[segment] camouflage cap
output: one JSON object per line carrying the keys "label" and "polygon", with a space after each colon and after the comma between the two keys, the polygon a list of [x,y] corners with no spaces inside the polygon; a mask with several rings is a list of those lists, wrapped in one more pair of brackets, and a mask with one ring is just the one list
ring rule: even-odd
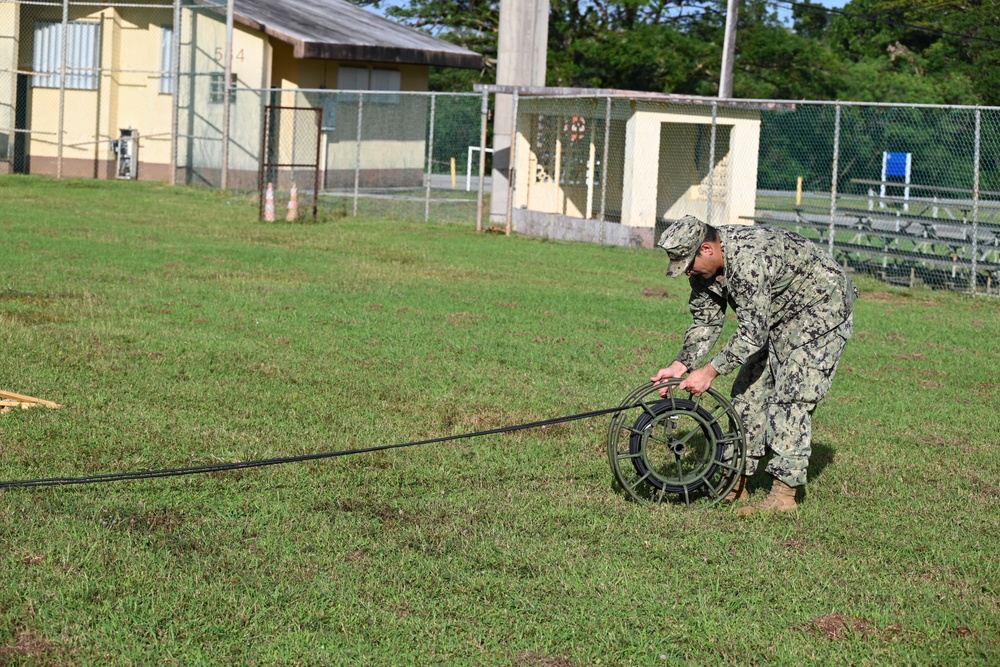
{"label": "camouflage cap", "polygon": [[677,277],[685,274],[706,235],[706,224],[692,216],[686,216],[671,224],[661,235],[657,245],[666,251],[670,260],[666,275],[670,277]]}

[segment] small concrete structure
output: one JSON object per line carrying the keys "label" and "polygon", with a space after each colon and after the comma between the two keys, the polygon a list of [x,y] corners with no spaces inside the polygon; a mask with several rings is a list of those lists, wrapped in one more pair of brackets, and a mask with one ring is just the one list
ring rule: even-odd
{"label": "small concrete structure", "polygon": [[[516,144],[513,149],[515,170],[512,206],[513,226],[521,231],[548,236],[557,228],[564,239],[572,228],[583,238],[635,245],[651,245],[657,230],[668,222],[690,214],[713,224],[745,224],[754,216],[760,132],[760,109],[790,108],[794,105],[614,90],[518,87],[519,103]],[[618,223],[629,230],[610,231],[608,223]],[[496,92],[508,92],[501,86],[490,86]],[[552,217],[543,225],[541,213]]]}

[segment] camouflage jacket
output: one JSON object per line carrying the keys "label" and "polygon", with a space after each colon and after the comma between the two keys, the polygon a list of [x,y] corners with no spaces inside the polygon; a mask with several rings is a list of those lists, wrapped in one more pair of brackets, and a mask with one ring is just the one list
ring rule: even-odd
{"label": "camouflage jacket", "polygon": [[696,276],[690,277],[691,291],[689,306],[694,321],[676,358],[691,370],[701,366],[718,339],[724,324],[727,305],[733,308],[737,317],[737,330],[725,346],[710,362],[720,374],[727,374],[741,366],[753,354],[769,343],[780,360],[788,351],[838,327],[843,327],[844,337],[850,337],[852,306],[858,290],[840,266],[811,241],[796,233],[777,227],[731,225],[718,227],[725,265],[723,276],[711,281]]}

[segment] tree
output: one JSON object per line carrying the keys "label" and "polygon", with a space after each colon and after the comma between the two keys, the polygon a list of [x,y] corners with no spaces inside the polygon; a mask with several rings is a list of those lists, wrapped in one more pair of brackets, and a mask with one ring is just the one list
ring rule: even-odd
{"label": "tree", "polygon": [[[738,28],[734,73],[734,94],[739,97],[791,99],[834,99],[889,102],[928,102],[950,104],[1000,104],[1000,0],[942,0],[916,4],[908,0],[853,0],[838,13],[807,2],[793,4],[792,26],[783,25],[769,0],[743,0]],[[725,14],[724,0],[551,0],[547,80],[550,85],[712,95],[718,90]],[[485,55],[485,66],[481,72],[432,68],[431,90],[469,90],[472,84],[495,82],[499,0],[410,0],[405,4],[388,6],[384,12],[392,18]],[[381,0],[355,0],[358,4],[378,6]]]}

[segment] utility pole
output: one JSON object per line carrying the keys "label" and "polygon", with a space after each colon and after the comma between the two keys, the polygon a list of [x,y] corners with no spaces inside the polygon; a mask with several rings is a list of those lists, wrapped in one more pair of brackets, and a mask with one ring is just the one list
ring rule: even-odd
{"label": "utility pole", "polygon": [[724,40],[718,98],[732,98],[733,66],[735,51],[735,45],[738,17],[738,0],[727,0],[727,8]]}
{"label": "utility pole", "polygon": [[[498,58],[495,82],[500,85],[531,86],[544,86],[546,73],[548,24],[550,0],[499,0]],[[496,94],[495,101],[492,171],[492,186],[490,202],[490,220],[495,223],[508,221],[509,178],[515,165],[510,164],[511,143],[517,139],[512,135],[514,104],[512,94]]]}

